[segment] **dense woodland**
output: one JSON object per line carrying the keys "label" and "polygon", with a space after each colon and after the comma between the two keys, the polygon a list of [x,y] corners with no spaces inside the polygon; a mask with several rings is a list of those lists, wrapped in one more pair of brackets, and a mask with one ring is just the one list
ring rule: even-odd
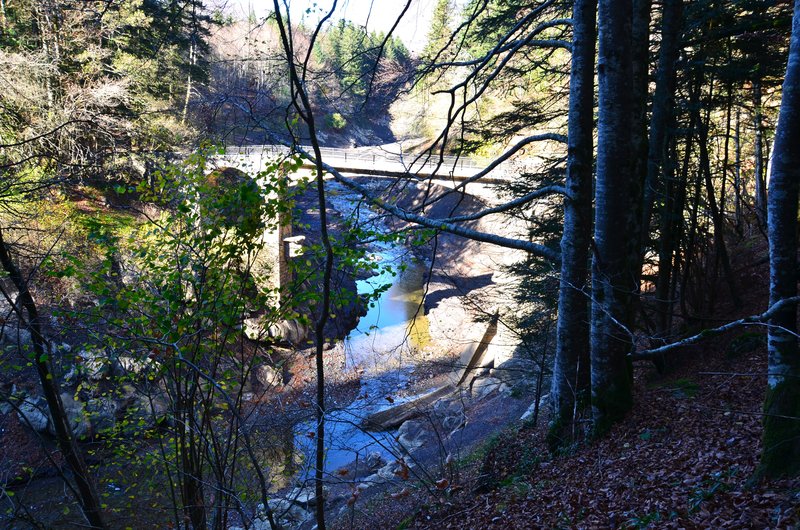
{"label": "dense woodland", "polygon": [[[800,346],[798,342],[798,202],[800,191],[800,0],[438,0],[420,53],[411,53],[394,26],[378,31],[341,18],[337,1],[309,5],[302,20],[278,0],[269,14],[243,17],[205,0],[0,0],[0,319],[0,455],[0,520],[10,528],[174,528],[543,527],[791,527],[800,523]],[[335,344],[389,285],[358,297],[353,280],[391,269],[369,258],[368,244],[405,245],[434,264],[447,236],[498,247],[523,257],[497,271],[513,279],[511,294],[496,308],[464,300],[513,331],[516,351],[532,360],[529,401],[535,405],[534,419],[456,461],[451,456],[410,469],[402,455],[391,472],[401,485],[363,503],[355,477],[339,500],[326,498],[328,489],[345,480],[325,471],[327,413],[340,401],[354,399],[332,367]],[[677,476],[697,497],[634,513],[610,481],[584,486],[583,462],[615,456],[654,436],[650,426],[629,440],[626,433],[645,424],[652,384],[688,368],[758,383],[730,399],[750,403],[750,467],[734,481],[736,465],[695,481]],[[334,168],[323,148],[376,146],[406,142],[411,169],[383,192]],[[315,450],[305,481],[307,519],[291,518],[295,506],[277,495],[297,474],[291,429],[306,420]],[[280,144],[287,149],[253,174],[214,166],[227,147]],[[283,252],[271,249],[264,235],[293,227],[307,236],[305,259],[292,262],[289,285],[273,279]],[[329,181],[360,197],[391,230],[336,212]],[[508,175],[492,204],[469,197],[469,186],[488,182],[499,167]],[[68,500],[44,512],[35,499],[44,479],[56,481]],[[446,189],[433,184],[454,174],[449,160],[472,159],[480,169]],[[748,501],[712,504],[717,491],[760,499],[761,520]],[[303,364],[309,376],[279,391],[275,381]],[[438,178],[415,175],[414,162],[435,163]],[[566,483],[553,487],[534,478],[551,471]],[[681,441],[693,448],[704,435],[700,426]],[[397,3],[399,20],[413,12],[411,0]],[[589,501],[599,493],[612,491],[605,509]],[[730,353],[720,369],[706,350]],[[709,390],[708,404],[726,392],[721,384]],[[736,427],[721,429],[721,440],[736,440]],[[661,465],[642,450],[640,466]]]}

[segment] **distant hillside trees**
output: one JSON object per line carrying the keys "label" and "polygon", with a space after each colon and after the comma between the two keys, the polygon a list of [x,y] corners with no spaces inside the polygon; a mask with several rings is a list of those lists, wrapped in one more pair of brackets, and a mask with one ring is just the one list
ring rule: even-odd
{"label": "distant hillside trees", "polygon": [[185,117],[194,87],[205,80],[207,72],[205,40],[210,22],[207,12],[198,0],[163,1],[149,0],[43,2],[21,0],[4,3],[3,30],[0,34],[0,78],[3,85],[0,102],[4,111],[0,119],[0,135],[3,146],[0,163],[7,171],[25,171],[45,167],[65,175],[80,172],[84,179],[89,172],[99,177],[113,164],[117,177],[142,178],[144,171],[136,154],[152,150],[164,150],[187,138],[191,130],[179,122]]}

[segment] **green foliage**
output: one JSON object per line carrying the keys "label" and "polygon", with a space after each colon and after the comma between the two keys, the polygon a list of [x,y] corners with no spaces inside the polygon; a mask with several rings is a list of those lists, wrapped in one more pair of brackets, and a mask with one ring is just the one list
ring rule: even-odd
{"label": "green foliage", "polygon": [[336,130],[340,130],[344,129],[347,125],[347,121],[339,112],[335,112],[327,115],[325,121],[327,126],[332,129]]}
{"label": "green foliage", "polygon": [[711,499],[717,492],[727,491],[730,487],[729,480],[736,476],[740,470],[735,466],[724,471],[718,471],[713,473],[706,477],[691,490],[688,501],[688,510],[690,514],[696,512],[706,500]]}
{"label": "green foliage", "polygon": [[111,173],[119,180],[137,181],[142,177],[140,149],[170,149],[189,136],[187,127],[179,122],[180,109],[171,108],[173,102],[182,102],[189,76],[195,84],[207,80],[206,40],[211,22],[200,0],[181,0],[167,3],[148,0],[65,2],[38,2],[22,0],[4,4],[3,28],[0,32],[0,76],[16,80],[0,96],[4,111],[0,117],[0,135],[3,143],[13,140],[18,143],[0,153],[0,161],[13,175],[41,167],[48,176],[57,171],[59,177],[80,175],[83,180],[94,179],[101,181]]}
{"label": "green foliage", "polygon": [[[384,110],[393,99],[398,87],[398,75],[409,66],[410,54],[398,37],[392,36],[387,39],[384,33],[367,32],[365,28],[342,19],[323,33],[315,50],[315,56],[325,69],[331,72],[337,86],[333,87],[333,91],[340,94],[339,108],[347,107],[346,102],[350,102],[353,108],[358,108],[370,102],[373,110]],[[337,130],[343,128],[333,121],[328,125]]]}
{"label": "green foliage", "polygon": [[[241,444],[245,434],[241,420],[243,397],[257,356],[251,353],[243,321],[257,314],[263,327],[280,319],[307,320],[300,304],[311,297],[296,296],[279,304],[277,286],[264,282],[255,265],[265,263],[264,275],[269,275],[270,260],[262,257],[266,245],[262,234],[292,220],[295,194],[304,187],[290,188],[286,175],[300,167],[297,158],[279,159],[254,178],[235,171],[220,170],[207,174],[208,158],[219,151],[209,147],[187,157],[183,163],[155,173],[152,186],[143,184],[137,189],[141,197],[161,206],[160,214],[137,226],[120,219],[96,216],[81,219],[89,241],[100,249],[101,262],[87,268],[76,255],[64,255],[49,266],[60,277],[74,277],[98,300],[92,319],[95,335],[92,347],[108,353],[110,362],[126,367],[111,390],[84,384],[77,390],[104,399],[133,401],[124,418],[104,428],[102,434],[115,461],[133,470],[155,469],[149,488],[164,488],[168,476],[177,477],[173,494],[179,497],[194,487],[207,505],[232,502],[229,497],[215,500],[202,494],[204,477],[218,488],[235,486],[240,497],[253,487],[253,463],[245,452],[229,459],[230,444]],[[186,506],[196,501],[186,496],[180,501]],[[128,280],[121,281],[121,261]],[[185,427],[195,434],[185,437]],[[123,479],[115,479],[138,491]],[[59,260],[66,266],[54,268]]]}

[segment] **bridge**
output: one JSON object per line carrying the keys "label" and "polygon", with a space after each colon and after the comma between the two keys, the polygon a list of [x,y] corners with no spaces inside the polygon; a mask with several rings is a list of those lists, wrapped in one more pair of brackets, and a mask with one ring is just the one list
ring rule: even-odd
{"label": "bridge", "polygon": [[[343,175],[364,176],[385,179],[407,179],[436,184],[446,188],[463,187],[462,191],[478,198],[488,205],[497,204],[501,199],[497,186],[510,182],[512,170],[508,161],[485,166],[474,160],[464,156],[421,157],[403,153],[395,143],[392,150],[385,147],[341,148],[321,148],[322,161]],[[261,171],[278,157],[291,153],[288,147],[277,145],[249,145],[228,148],[224,154],[212,158],[212,164],[218,167],[232,167],[253,175]],[[287,260],[298,251],[301,241],[292,236],[292,227],[279,222],[280,230],[264,233],[263,238],[274,255],[271,259],[277,266],[275,282],[280,289],[291,281]],[[315,166],[312,160],[304,158],[301,166],[307,170],[313,170]],[[299,146],[305,153],[314,153],[311,146]],[[526,160],[532,163],[536,158]]]}
{"label": "bridge", "polygon": [[[486,168],[483,164],[466,156],[422,156],[405,153],[395,143],[388,146],[353,148],[331,148],[325,147],[320,149],[323,161],[341,173],[374,176],[380,178],[412,178],[431,180],[438,184],[450,187],[469,179]],[[241,169],[260,170],[264,162],[271,160],[278,156],[290,154],[289,148],[278,145],[247,145],[249,146],[230,147],[217,160]],[[493,168],[479,179],[481,184],[506,184],[511,180],[507,161]],[[314,169],[314,161],[304,158],[302,168]],[[304,152],[313,153],[312,146],[299,146]]]}

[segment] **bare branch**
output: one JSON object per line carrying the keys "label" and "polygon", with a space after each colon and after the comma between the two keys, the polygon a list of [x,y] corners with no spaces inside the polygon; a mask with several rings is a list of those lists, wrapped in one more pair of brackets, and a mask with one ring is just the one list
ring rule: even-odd
{"label": "bare branch", "polygon": [[778,301],[761,314],[749,316],[723,325],[718,327],[704,330],[699,333],[672,343],[656,348],[630,354],[629,356],[633,361],[644,360],[651,360],[677,348],[694,344],[708,338],[719,335],[728,331],[752,324],[767,324],[772,317],[787,306],[800,302],[800,296],[796,296]]}

